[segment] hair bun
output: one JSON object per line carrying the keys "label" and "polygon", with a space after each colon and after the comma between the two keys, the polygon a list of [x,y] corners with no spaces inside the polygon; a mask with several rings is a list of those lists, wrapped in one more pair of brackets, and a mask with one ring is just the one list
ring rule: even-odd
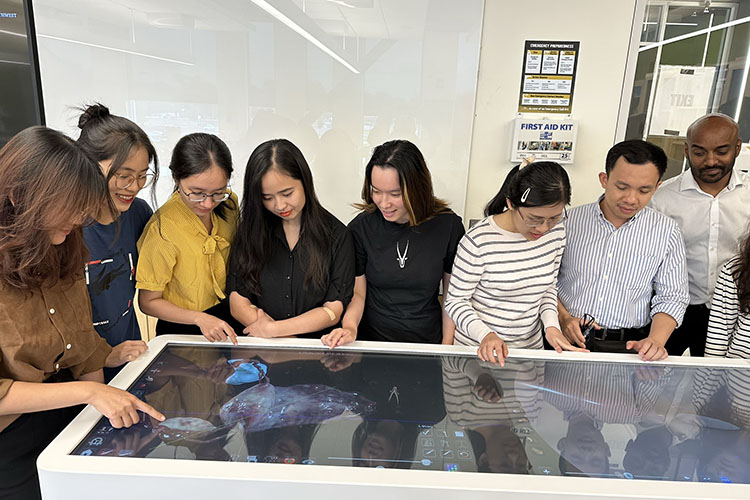
{"label": "hair bun", "polygon": [[78,124],[78,128],[82,129],[89,121],[95,120],[102,119],[110,115],[109,109],[105,106],[99,103],[95,103],[95,104],[88,106],[83,112],[79,118]]}

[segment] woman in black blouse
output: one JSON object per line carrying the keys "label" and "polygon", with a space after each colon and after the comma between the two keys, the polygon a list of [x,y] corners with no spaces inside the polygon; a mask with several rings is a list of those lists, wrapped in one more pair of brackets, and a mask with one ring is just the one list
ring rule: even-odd
{"label": "woman in black blouse", "polygon": [[344,225],[321,206],[315,193],[311,171],[300,150],[287,139],[275,139],[259,145],[249,157],[244,180],[244,195],[238,229],[231,251],[227,287],[232,315],[245,326],[244,333],[263,338],[297,336],[319,338],[339,323],[343,311],[353,295],[354,273],[354,253],[352,240]]}

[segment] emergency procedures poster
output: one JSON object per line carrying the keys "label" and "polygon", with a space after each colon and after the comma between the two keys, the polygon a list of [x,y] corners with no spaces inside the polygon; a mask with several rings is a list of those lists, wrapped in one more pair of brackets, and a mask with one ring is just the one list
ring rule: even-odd
{"label": "emergency procedures poster", "polygon": [[530,41],[526,40],[525,45],[521,86],[518,111],[522,113],[558,113],[571,114],[574,87],[580,42]]}

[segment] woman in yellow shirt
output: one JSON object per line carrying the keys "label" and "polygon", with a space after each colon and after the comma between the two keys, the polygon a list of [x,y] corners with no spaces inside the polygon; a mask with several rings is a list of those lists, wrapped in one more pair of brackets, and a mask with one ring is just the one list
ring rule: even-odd
{"label": "woman in yellow shirt", "polygon": [[236,344],[235,321],[230,315],[225,293],[227,259],[236,228],[238,215],[237,197],[230,191],[229,182],[233,170],[231,154],[225,143],[215,135],[195,132],[180,139],[174,149],[169,167],[175,183],[175,192],[148,222],[138,243],[140,257],[136,275],[136,286],[139,290],[139,304],[143,312],[159,319],[156,328],[156,334],[201,334],[211,341],[230,340]]}

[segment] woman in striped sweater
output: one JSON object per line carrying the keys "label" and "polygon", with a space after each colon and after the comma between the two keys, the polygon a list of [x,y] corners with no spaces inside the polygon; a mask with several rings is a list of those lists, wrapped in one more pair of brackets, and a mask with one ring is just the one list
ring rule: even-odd
{"label": "woman in striped sweater", "polygon": [[583,350],[570,344],[562,335],[557,317],[557,277],[565,240],[565,229],[562,221],[566,205],[570,203],[571,191],[568,175],[558,163],[543,161],[518,166],[511,170],[498,193],[485,208],[485,218],[470,229],[459,243],[445,309],[456,324],[455,344],[477,345],[480,359],[503,365],[509,348],[543,348],[542,329],[550,345],[556,350]]}
{"label": "woman in striped sweater", "polygon": [[724,264],[717,279],[711,307],[707,335],[705,356],[710,357],[750,358],[750,232],[745,238],[741,245],[739,254]]}

